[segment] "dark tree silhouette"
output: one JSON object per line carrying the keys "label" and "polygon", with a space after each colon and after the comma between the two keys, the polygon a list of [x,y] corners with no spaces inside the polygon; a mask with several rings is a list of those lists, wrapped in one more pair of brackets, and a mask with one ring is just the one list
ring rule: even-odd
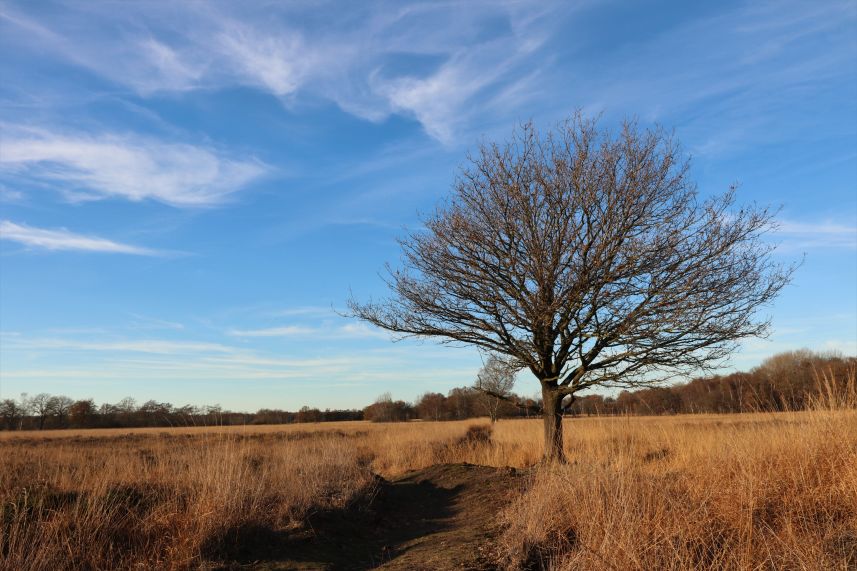
{"label": "dark tree silhouette", "polygon": [[20,427],[20,424],[27,412],[25,408],[12,399],[5,399],[0,402],[0,417],[6,429],[11,430]]}
{"label": "dark tree silhouette", "polygon": [[591,386],[638,386],[661,382],[676,375],[718,367],[744,337],[766,335],[769,321],[755,318],[757,308],[771,301],[789,280],[794,267],[783,267],[771,261],[772,246],[761,239],[774,222],[771,210],[753,206],[734,209],[735,190],[702,201],[688,175],[688,165],[672,137],[661,130],[642,130],[630,121],[614,134],[577,114],[544,137],[529,123],[504,144],[483,144],[460,173],[450,199],[424,220],[425,228],[402,238],[403,268],[389,270],[390,299],[378,302],[349,300],[352,314],[384,329],[407,336],[437,338],[443,342],[469,344],[509,357],[518,367],[527,368],[538,378],[542,390],[546,460],[562,460],[562,401]]}
{"label": "dark tree silhouette", "polygon": [[53,413],[55,409],[55,397],[52,396],[46,393],[41,393],[29,398],[28,405],[30,411],[38,420],[38,429],[40,430],[44,429],[46,421]]}

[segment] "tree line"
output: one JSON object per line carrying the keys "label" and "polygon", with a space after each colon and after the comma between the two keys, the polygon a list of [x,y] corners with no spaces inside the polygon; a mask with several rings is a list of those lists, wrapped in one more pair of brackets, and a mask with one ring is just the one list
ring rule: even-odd
{"label": "tree line", "polygon": [[126,398],[114,404],[106,403],[97,405],[93,399],[74,400],[66,396],[43,393],[32,396],[25,394],[19,399],[5,399],[0,402],[0,429],[11,430],[31,430],[77,428],[114,428],[237,425],[283,424],[309,422],[363,420],[363,410],[322,410],[305,406],[296,412],[264,408],[253,413],[224,410],[220,405],[196,406],[192,405],[176,406],[170,403],[150,400],[138,405],[133,398]]}
{"label": "tree line", "polygon": [[[653,415],[707,413],[735,413],[769,411],[802,410],[827,391],[842,393],[856,391],[857,358],[831,353],[818,353],[803,349],[775,355],[749,371],[706,377],[666,386],[644,388],[632,391],[624,390],[614,397],[596,394],[577,397],[564,411],[565,415]],[[479,380],[475,386],[455,388],[445,396],[439,393],[425,393],[412,405],[403,401],[393,401],[388,394],[382,395],[375,403],[364,409],[364,419],[377,422],[413,420],[457,420],[482,416],[491,416],[490,409],[496,407],[497,418],[525,417],[540,414],[542,403],[540,398],[525,398],[511,393],[504,399],[497,399],[481,390]]]}
{"label": "tree line", "polygon": [[[225,410],[219,405],[195,406],[191,405],[175,406],[170,403],[150,400],[140,404],[129,396],[114,404],[106,403],[99,405],[92,399],[75,400],[63,395],[39,394],[31,396],[24,393],[19,399],[5,399],[0,402],[0,430],[74,429],[235,425],[260,425],[365,420],[384,422],[415,420],[458,420],[490,415],[491,410],[505,418],[525,414],[507,401],[495,406],[487,402],[484,394],[472,387],[453,388],[446,396],[439,393],[425,393],[414,403],[393,400],[387,392],[374,403],[362,409],[321,409],[305,406],[296,411],[268,408],[260,409],[254,413]],[[538,408],[535,400],[512,396],[530,404],[532,411]]]}
{"label": "tree line", "polygon": [[857,358],[830,353],[817,353],[807,350],[799,350],[776,355],[749,371],[694,379],[688,382],[662,387],[652,387],[634,391],[623,391],[613,398],[597,395],[579,396],[569,409],[572,414],[587,415],[603,415],[620,414],[653,415],[692,413],[730,413],[796,410],[806,409],[816,400],[830,392],[841,394],[854,391],[855,373],[857,369]]}
{"label": "tree line", "polygon": [[[392,399],[389,393],[383,394],[372,404],[363,409],[364,419],[375,422],[396,422],[412,420],[439,421],[460,420],[479,417],[500,418],[527,417],[538,413],[541,404],[535,399],[522,397],[510,392],[509,400],[498,400],[475,387],[458,387],[451,390],[445,395],[435,392],[424,393],[413,403]],[[517,406],[509,401],[517,401],[521,406]]]}
{"label": "tree line", "polygon": [[[92,399],[74,400],[66,396],[43,394],[0,401],[0,430],[33,430],[67,428],[110,428],[281,424],[357,420],[392,422],[415,420],[436,421],[459,420],[477,417],[518,418],[540,414],[542,404],[540,398],[527,398],[508,391],[504,399],[499,399],[480,389],[485,383],[484,376],[471,387],[457,387],[446,393],[426,392],[413,403],[394,399],[388,392],[363,409],[321,409],[305,406],[295,412],[265,408],[253,413],[224,410],[219,406],[177,406],[152,400],[139,404],[130,397],[113,404],[105,403],[99,406]],[[732,413],[766,411],[800,410],[807,407],[824,391],[854,391],[857,358],[834,354],[799,350],[775,355],[749,371],[693,379],[684,383],[622,392],[615,396],[594,395],[578,396],[564,412],[568,415],[652,415],[698,413]]]}

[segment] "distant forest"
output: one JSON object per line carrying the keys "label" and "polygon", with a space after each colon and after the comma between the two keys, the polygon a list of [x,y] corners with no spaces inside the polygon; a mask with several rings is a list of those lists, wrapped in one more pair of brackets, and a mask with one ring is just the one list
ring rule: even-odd
{"label": "distant forest", "polygon": [[[540,400],[511,394],[508,401],[497,401],[472,387],[458,387],[446,394],[425,392],[415,403],[393,400],[387,393],[363,409],[337,410],[304,407],[294,412],[275,409],[261,409],[254,413],[232,412],[218,406],[177,406],[152,400],[138,405],[134,399],[127,398],[115,404],[104,403],[99,406],[92,399],[74,400],[65,396],[42,394],[0,401],[0,430],[31,430],[73,428],[110,428],[280,424],[356,420],[383,422],[418,420],[459,420],[487,415],[490,408],[497,406],[500,419],[539,415]],[[620,392],[616,397],[595,394],[577,397],[566,410],[567,415],[658,415],[688,413],[728,413],[794,410],[805,409],[820,394],[847,389],[853,391],[857,359],[832,353],[816,353],[806,350],[777,354],[750,371],[701,378],[668,386]]]}

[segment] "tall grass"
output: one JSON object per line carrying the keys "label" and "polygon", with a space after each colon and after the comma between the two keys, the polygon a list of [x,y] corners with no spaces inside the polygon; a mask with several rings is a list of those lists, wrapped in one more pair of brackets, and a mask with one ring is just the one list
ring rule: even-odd
{"label": "tall grass", "polygon": [[857,569],[857,419],[854,372],[842,383],[819,374],[822,391],[810,411],[726,416],[604,419],[570,423],[566,449],[573,463],[534,471],[530,488],[502,515],[506,529],[497,553],[506,568],[595,569],[690,569],[701,570],[742,569]]}
{"label": "tall grass", "polygon": [[844,377],[838,377],[832,368],[815,370],[814,375],[817,387],[816,394],[810,398],[810,409],[815,410],[840,410],[857,409],[857,367],[852,365],[845,373]]}
{"label": "tall grass", "polygon": [[6,569],[106,569],[110,568],[171,569],[199,567],[206,558],[216,559],[247,527],[286,528],[299,525],[306,513],[313,508],[342,507],[373,483],[371,470],[345,436],[332,432],[298,439],[272,434],[247,438],[235,435],[117,437],[103,440],[5,441],[0,472],[0,565]]}

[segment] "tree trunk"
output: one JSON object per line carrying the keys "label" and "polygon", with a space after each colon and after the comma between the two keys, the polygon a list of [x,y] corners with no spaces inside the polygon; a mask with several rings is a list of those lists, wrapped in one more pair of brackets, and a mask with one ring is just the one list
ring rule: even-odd
{"label": "tree trunk", "polygon": [[563,448],[562,413],[561,403],[564,396],[554,387],[543,385],[542,389],[544,432],[544,461],[547,463],[564,463],[566,460]]}

